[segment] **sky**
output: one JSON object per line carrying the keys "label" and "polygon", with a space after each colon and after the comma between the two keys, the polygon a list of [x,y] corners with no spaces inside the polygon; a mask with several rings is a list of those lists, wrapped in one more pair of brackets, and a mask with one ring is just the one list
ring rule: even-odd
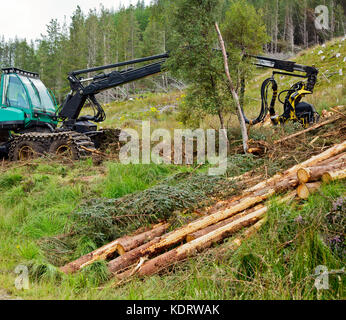
{"label": "sky", "polygon": [[[110,8],[118,9],[121,5],[126,7],[132,4],[136,4],[138,0],[4,0],[0,0],[1,15],[0,16],[0,36],[4,36],[6,40],[17,37],[21,39],[26,38],[28,41],[40,38],[40,35],[45,33],[47,24],[49,23],[51,19],[58,19],[59,22],[63,22],[65,16],[69,24],[70,19],[78,4],[82,9],[86,13],[91,9],[95,8],[99,9],[101,2],[105,8]],[[146,4],[150,4],[151,0],[145,0]]]}

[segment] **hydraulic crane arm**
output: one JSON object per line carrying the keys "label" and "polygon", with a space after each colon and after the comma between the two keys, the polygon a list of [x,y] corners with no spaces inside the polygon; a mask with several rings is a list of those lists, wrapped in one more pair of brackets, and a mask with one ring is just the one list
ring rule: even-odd
{"label": "hydraulic crane arm", "polygon": [[[96,122],[101,122],[105,120],[105,114],[101,106],[97,101],[95,95],[103,91],[123,85],[127,83],[141,79],[162,72],[162,65],[169,56],[169,53],[138,59],[109,65],[70,72],[68,79],[70,83],[71,91],[66,98],[58,115],[59,118],[64,120],[65,126],[70,126],[77,121],[83,121],[88,120]],[[158,61],[135,69],[131,68],[121,71],[114,71],[107,73],[102,73],[86,79],[77,76],[84,74],[127,66],[141,63],[150,61]],[[79,118],[81,112],[87,100],[90,100],[97,110],[94,116],[87,116]],[[90,83],[84,86],[83,83]]]}
{"label": "hydraulic crane arm", "polygon": [[[280,60],[266,57],[249,55],[247,56],[256,59],[255,65],[262,67],[269,68],[286,71],[291,73],[286,73],[275,71],[274,70],[274,74],[281,74],[290,76],[306,78],[308,79],[306,89],[309,91],[313,92],[317,79],[318,74],[319,72],[317,68],[298,64],[292,61]],[[304,72],[305,75],[294,74],[294,72]]]}
{"label": "hydraulic crane arm", "polygon": [[[245,121],[249,124],[255,124],[264,121],[264,120],[269,110],[271,119],[274,124],[284,123],[289,120],[298,121],[305,125],[318,121],[319,116],[313,106],[301,101],[304,96],[308,94],[312,94],[314,90],[317,81],[317,77],[319,72],[317,68],[310,66],[301,65],[291,61],[281,60],[265,57],[248,55],[244,57],[249,57],[255,59],[254,65],[261,67],[274,69],[272,76],[264,81],[262,85],[261,92],[262,104],[259,116],[256,119],[248,120],[243,111]],[[278,94],[278,85],[274,77],[276,74],[307,79],[306,83],[298,82],[289,89],[285,90]],[[276,115],[275,109],[276,99],[279,97],[280,102],[284,104],[284,113],[280,116]],[[268,105],[268,90],[270,85],[274,93],[273,94],[270,105]],[[280,96],[284,93],[287,93],[285,101],[280,100]],[[296,73],[297,72],[305,73],[304,74]]]}

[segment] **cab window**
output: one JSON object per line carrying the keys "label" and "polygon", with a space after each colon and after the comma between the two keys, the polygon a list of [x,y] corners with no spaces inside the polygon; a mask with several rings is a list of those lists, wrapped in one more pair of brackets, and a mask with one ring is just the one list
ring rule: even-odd
{"label": "cab window", "polygon": [[6,105],[10,107],[21,108],[29,109],[31,107],[30,106],[25,89],[19,78],[15,75],[10,75],[7,87],[5,102]]}

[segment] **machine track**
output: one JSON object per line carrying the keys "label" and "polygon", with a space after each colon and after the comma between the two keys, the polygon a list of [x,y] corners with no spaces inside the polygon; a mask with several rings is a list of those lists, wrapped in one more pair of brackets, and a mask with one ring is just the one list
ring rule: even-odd
{"label": "machine track", "polygon": [[43,133],[29,133],[14,137],[10,143],[9,154],[9,159],[12,161],[25,160],[45,154],[51,154],[68,157],[74,160],[80,160],[89,157],[95,149],[94,143],[85,135],[71,131],[65,131],[67,132]]}

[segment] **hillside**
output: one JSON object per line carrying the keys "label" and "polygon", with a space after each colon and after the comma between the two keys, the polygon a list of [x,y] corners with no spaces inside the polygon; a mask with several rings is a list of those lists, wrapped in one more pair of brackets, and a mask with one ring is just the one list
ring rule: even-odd
{"label": "hillside", "polygon": [[[235,127],[227,174],[220,177],[208,177],[206,172],[210,165],[198,166],[148,165],[121,165],[110,157],[100,163],[91,159],[74,163],[68,160],[50,159],[33,160],[27,163],[2,163],[0,179],[0,295],[32,299],[345,299],[345,278],[337,275],[330,277],[330,290],[317,291],[314,285],[314,269],[323,264],[331,270],[341,270],[345,262],[345,181],[323,185],[320,191],[305,200],[279,204],[275,198],[269,201],[268,220],[259,232],[234,251],[230,249],[232,237],[195,257],[174,266],[161,274],[142,279],[134,278],[118,285],[108,272],[105,262],[97,262],[74,275],[64,275],[57,268],[117,238],[164,219],[170,221],[174,229],[200,216],[200,210],[238,194],[246,186],[234,184],[229,178],[251,171],[254,176],[264,179],[307,159],[333,145],[345,141],[345,119],[341,118],[336,122],[279,147],[274,147],[272,142],[298,129],[291,124],[284,128],[268,128],[250,129],[252,140],[267,142],[271,146],[262,157],[240,155]],[[318,110],[345,104],[346,40],[340,38],[327,43],[325,47],[318,46],[301,53],[293,61],[316,65],[321,72],[316,90],[310,100]],[[105,127],[136,127],[138,120],[153,120],[155,128],[182,128],[183,124],[176,119],[176,110],[184,99],[183,91],[167,94],[151,94],[118,104],[113,102],[105,107],[108,117]],[[28,265],[30,273],[30,289],[18,291],[14,285],[17,276],[14,271],[18,265]],[[259,84],[268,74],[259,76],[249,83],[248,97],[249,109],[258,107]],[[214,119],[207,119],[203,126],[208,126]],[[282,88],[290,83],[282,81]]]}

